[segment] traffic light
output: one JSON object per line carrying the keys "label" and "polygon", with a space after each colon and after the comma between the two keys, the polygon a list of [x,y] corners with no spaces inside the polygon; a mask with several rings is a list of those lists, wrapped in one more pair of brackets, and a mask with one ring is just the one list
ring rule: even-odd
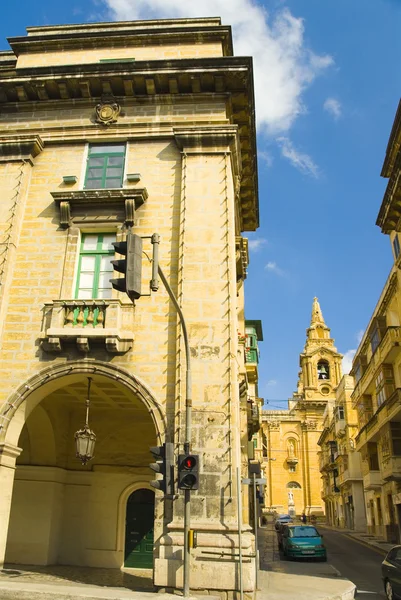
{"label": "traffic light", "polygon": [[113,288],[121,292],[125,292],[131,300],[138,299],[141,295],[142,259],[142,238],[135,234],[128,232],[125,241],[112,243],[117,253],[125,256],[127,258],[111,261],[116,271],[124,274],[124,277],[110,279]]}
{"label": "traffic light", "polygon": [[165,443],[161,446],[153,447],[149,448],[155,460],[156,461],[149,465],[150,469],[154,471],[157,474],[161,474],[163,477],[150,481],[150,485],[154,488],[162,491],[167,495],[174,495],[174,447],[173,443]]}
{"label": "traffic light", "polygon": [[199,455],[189,454],[183,454],[178,456],[178,488],[181,489],[195,490],[199,489]]}

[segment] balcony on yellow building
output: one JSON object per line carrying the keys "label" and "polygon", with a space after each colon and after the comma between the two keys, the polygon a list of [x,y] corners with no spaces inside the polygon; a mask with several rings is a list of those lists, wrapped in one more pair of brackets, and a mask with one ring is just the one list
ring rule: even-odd
{"label": "balcony on yellow building", "polygon": [[387,481],[395,480],[396,481],[401,481],[401,457],[391,456],[382,459],[381,470],[382,478]]}
{"label": "balcony on yellow building", "polygon": [[42,348],[47,352],[61,352],[65,343],[74,342],[79,350],[85,353],[89,352],[92,345],[103,344],[109,353],[123,353],[128,351],[132,346],[134,338],[133,329],[133,309],[132,304],[124,304],[118,299],[84,300],[76,299],[72,300],[57,300],[45,303],[42,330],[40,336]]}
{"label": "balcony on yellow building", "polygon": [[364,490],[376,490],[381,488],[382,484],[382,478],[380,470],[370,470],[365,474],[364,473],[363,477]]}

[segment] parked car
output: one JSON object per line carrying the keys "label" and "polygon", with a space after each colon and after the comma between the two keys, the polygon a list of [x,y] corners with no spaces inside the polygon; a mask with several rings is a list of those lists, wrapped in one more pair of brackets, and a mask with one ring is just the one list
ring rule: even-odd
{"label": "parked car", "polygon": [[277,537],[279,550],[283,550],[283,546],[282,542],[283,534],[284,530],[287,526],[292,524],[292,522],[285,522],[281,524],[280,524],[279,528],[277,531]]}
{"label": "parked car", "polygon": [[389,600],[394,600],[401,597],[401,545],[397,545],[390,550],[382,563],[382,576],[386,597]]}
{"label": "parked car", "polygon": [[283,528],[281,539],[282,549],[285,557],[290,558],[318,558],[324,561],[328,560],[326,549],[322,541],[322,536],[315,527],[306,525],[289,525]]}
{"label": "parked car", "polygon": [[280,515],[276,518],[275,523],[275,527],[276,531],[278,531],[283,523],[287,523],[292,522],[292,518],[290,515],[286,514],[284,515]]}

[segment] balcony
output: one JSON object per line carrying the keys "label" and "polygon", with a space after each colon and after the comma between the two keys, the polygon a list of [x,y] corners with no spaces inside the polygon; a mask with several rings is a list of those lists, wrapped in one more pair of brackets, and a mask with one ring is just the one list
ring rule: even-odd
{"label": "balcony", "polygon": [[105,300],[57,300],[45,304],[42,330],[40,336],[42,349],[48,352],[61,352],[65,343],[74,342],[80,352],[88,353],[93,346],[103,344],[107,351],[114,354],[127,352],[132,346],[134,338],[133,331],[133,304],[123,304],[117,299],[109,299]]}
{"label": "balcony", "polygon": [[350,478],[350,473],[348,468],[344,468],[343,470],[339,472],[339,475],[337,479],[337,485],[340,487],[346,483]]}
{"label": "balcony", "polygon": [[247,410],[248,432],[248,439],[251,439],[252,436],[260,430],[261,422],[260,415],[259,406],[251,400],[250,402],[248,399],[247,406]]}
{"label": "balcony", "polygon": [[259,353],[257,349],[251,348],[246,348],[245,353],[245,365],[248,378],[248,381],[252,383],[256,382],[258,379],[258,371]]}
{"label": "balcony", "polygon": [[387,410],[387,415],[393,412],[394,409],[401,409],[401,390],[400,388],[396,388],[392,394],[385,402],[386,412]]}
{"label": "balcony", "polygon": [[345,434],[345,432],[346,422],[344,418],[340,419],[335,418],[335,434],[337,438],[342,438]]}
{"label": "balcony", "polygon": [[376,371],[380,364],[387,362],[393,363],[395,358],[401,351],[401,326],[388,326],[376,349],[370,359],[366,369],[356,385],[351,397],[354,402],[364,393]]}
{"label": "balcony", "polygon": [[382,460],[381,470],[382,478],[387,481],[395,480],[396,481],[401,481],[401,457],[396,457],[392,456]]}
{"label": "balcony", "polygon": [[382,484],[382,479],[380,471],[376,470],[372,471],[372,470],[363,475],[364,490],[376,490],[381,488]]}

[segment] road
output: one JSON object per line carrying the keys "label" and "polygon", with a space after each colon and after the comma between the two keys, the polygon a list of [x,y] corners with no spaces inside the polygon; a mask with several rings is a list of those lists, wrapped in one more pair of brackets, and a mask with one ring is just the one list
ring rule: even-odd
{"label": "road", "polygon": [[343,533],[319,526],[320,533],[323,533],[323,540],[328,552],[328,563],[337,569],[342,575],[350,580],[357,586],[357,591],[356,598],[370,600],[382,600],[385,596],[383,589],[381,578],[381,566],[385,553],[373,547],[368,546]]}
{"label": "road", "polygon": [[356,585],[358,591],[355,597],[359,600],[381,600],[385,598],[381,577],[381,563],[385,555],[385,552],[356,540],[344,533],[320,526],[317,527],[323,535],[323,540],[328,552],[328,561],[324,563],[312,560],[300,561],[285,561],[278,548],[277,539],[272,523],[260,530],[259,544],[260,552],[260,569],[294,575],[306,575],[318,577],[335,578],[341,576],[350,580]]}

